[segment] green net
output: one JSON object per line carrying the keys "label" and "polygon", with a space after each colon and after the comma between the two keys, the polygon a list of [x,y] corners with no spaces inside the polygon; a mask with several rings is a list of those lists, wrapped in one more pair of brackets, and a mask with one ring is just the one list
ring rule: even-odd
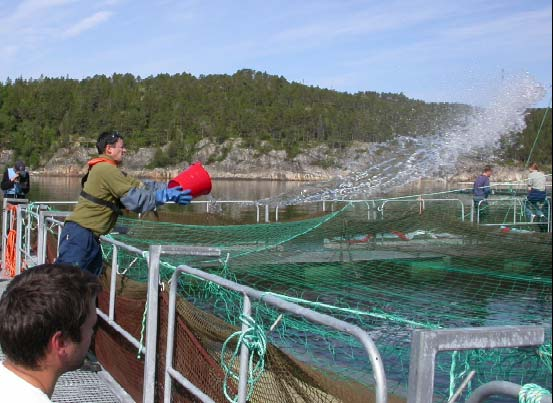
{"label": "green net", "polygon": [[[418,328],[434,329],[441,328],[522,325],[546,325],[546,342],[543,346],[509,349],[456,351],[438,354],[435,390],[444,399],[451,395],[470,371],[475,369],[476,375],[469,385],[469,390],[490,380],[505,380],[521,384],[535,383],[551,389],[551,233],[540,232],[544,225],[507,226],[507,222],[523,215],[521,202],[508,199],[490,203],[488,213],[481,222],[495,225],[475,225],[466,218],[471,214],[470,201],[461,194],[453,192],[423,204],[416,198],[397,199],[393,202],[381,200],[364,203],[334,203],[332,213],[311,212],[312,218],[266,224],[230,225],[187,225],[124,217],[119,220],[119,233],[110,235],[115,239],[145,250],[152,244],[173,244],[221,248],[222,258],[162,256],[161,277],[167,282],[176,266],[187,264],[357,325],[373,338],[383,358],[390,391],[400,395],[405,395],[408,376],[411,330]],[[373,387],[372,369],[360,343],[353,337],[307,321],[299,317],[285,314],[278,322],[280,312],[262,302],[254,302],[252,321],[267,332],[267,341],[299,360],[333,375]],[[216,316],[237,327],[241,326],[242,296],[218,286],[189,276],[182,276],[179,285],[180,294],[200,309]],[[119,252],[118,261],[121,273],[136,281],[147,281],[146,257]],[[111,259],[111,248],[104,244],[105,259]]]}

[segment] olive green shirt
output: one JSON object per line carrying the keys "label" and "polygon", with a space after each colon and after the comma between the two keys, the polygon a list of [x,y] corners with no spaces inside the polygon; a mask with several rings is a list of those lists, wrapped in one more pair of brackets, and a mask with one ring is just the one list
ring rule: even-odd
{"label": "olive green shirt", "polygon": [[[83,190],[94,197],[114,203],[118,203],[121,198],[133,188],[141,188],[145,185],[140,181],[123,173],[118,167],[107,162],[100,162],[93,166],[84,185]],[[97,236],[109,233],[115,225],[118,216],[109,208],[86,199],[80,196],[77,204],[73,212],[68,216],[66,220],[75,222],[81,226],[90,230]],[[104,155],[102,157],[109,158]]]}

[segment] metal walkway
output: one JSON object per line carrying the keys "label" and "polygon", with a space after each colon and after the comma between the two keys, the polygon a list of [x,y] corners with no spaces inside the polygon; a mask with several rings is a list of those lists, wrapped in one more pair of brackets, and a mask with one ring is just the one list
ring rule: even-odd
{"label": "metal walkway", "polygon": [[[134,401],[116,382],[107,371],[92,372],[77,370],[66,373],[60,377],[56,385],[51,401],[57,403],[134,403]],[[9,281],[0,280],[0,296],[9,282]],[[0,362],[5,358],[0,349]]]}

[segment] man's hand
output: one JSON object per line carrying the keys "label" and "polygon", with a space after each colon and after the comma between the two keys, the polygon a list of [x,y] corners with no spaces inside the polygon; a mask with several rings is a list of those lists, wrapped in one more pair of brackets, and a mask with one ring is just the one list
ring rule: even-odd
{"label": "man's hand", "polygon": [[157,205],[161,205],[171,201],[181,205],[185,205],[189,204],[192,199],[192,196],[190,196],[190,190],[183,190],[181,186],[173,188],[167,188],[157,191],[155,196]]}

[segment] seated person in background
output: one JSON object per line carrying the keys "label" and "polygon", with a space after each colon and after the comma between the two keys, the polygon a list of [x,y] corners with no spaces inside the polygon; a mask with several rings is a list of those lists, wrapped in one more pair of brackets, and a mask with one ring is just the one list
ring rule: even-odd
{"label": "seated person in background", "polygon": [[97,319],[96,308],[96,299],[102,287],[96,277],[75,267],[55,264],[38,266],[29,269],[18,275],[11,281],[0,299],[0,346],[5,356],[4,362],[0,362],[0,399],[3,403],[50,402],[58,378],[66,372],[80,368],[90,345],[94,327]]}
{"label": "seated person in background", "polygon": [[25,198],[30,189],[30,176],[26,169],[25,165],[23,161],[17,161],[13,168],[7,168],[4,173],[0,186],[4,193],[4,198]]}
{"label": "seated person in background", "polygon": [[528,193],[525,211],[528,219],[532,223],[537,217],[541,220],[545,219],[545,216],[542,210],[546,197],[546,178],[544,173],[540,171],[536,163],[532,163],[529,168],[530,171],[527,182],[528,188]]}

